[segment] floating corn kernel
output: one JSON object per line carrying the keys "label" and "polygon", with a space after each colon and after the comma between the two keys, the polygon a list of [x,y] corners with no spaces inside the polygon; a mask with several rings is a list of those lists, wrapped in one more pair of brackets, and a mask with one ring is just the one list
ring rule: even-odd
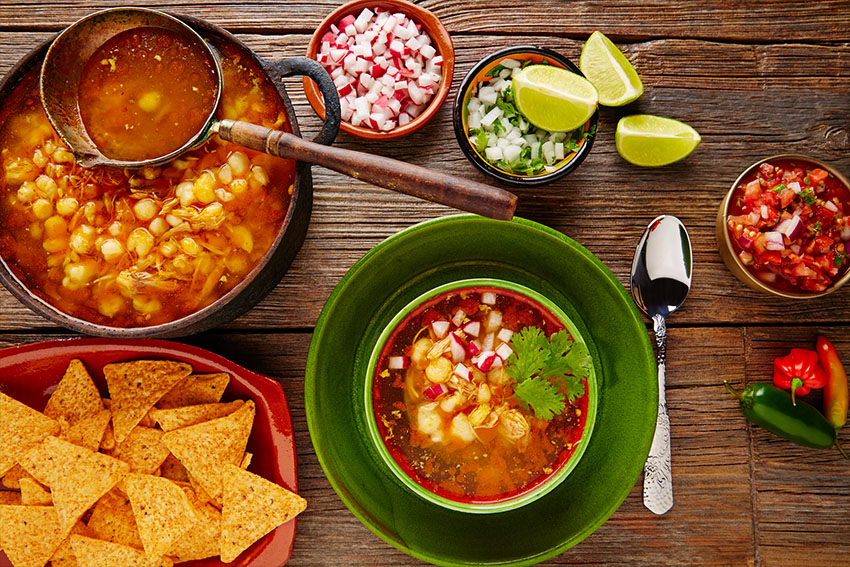
{"label": "floating corn kernel", "polygon": [[228,157],[227,162],[231,169],[232,175],[241,176],[247,172],[250,166],[250,161],[245,153],[239,151],[235,151]]}
{"label": "floating corn kernel", "polygon": [[17,192],[17,196],[18,200],[24,203],[30,202],[36,195],[36,191],[37,187],[35,183],[31,181],[25,181],[19,188]]}
{"label": "floating corn kernel", "polygon": [[53,198],[58,188],[56,181],[52,178],[46,175],[40,175],[35,179],[35,183],[40,193],[47,198]]}
{"label": "floating corn kernel", "polygon": [[70,164],[75,162],[73,153],[64,148],[59,148],[53,153],[52,158],[54,162],[61,163],[66,163]]}
{"label": "floating corn kernel", "polygon": [[138,107],[145,112],[152,113],[158,109],[161,103],[162,97],[161,93],[154,91],[149,91],[140,96],[138,100]]}
{"label": "floating corn kernel", "polygon": [[186,207],[191,205],[195,202],[194,183],[187,181],[179,183],[175,190],[175,195],[180,201],[181,206]]}
{"label": "floating corn kernel", "polygon": [[156,204],[153,199],[147,198],[137,201],[133,207],[136,218],[142,221],[147,221],[153,219],[159,211],[159,208]]}
{"label": "floating corn kernel", "polygon": [[148,227],[151,233],[156,236],[160,236],[166,232],[170,228],[168,224],[163,217],[155,217],[151,222]]}
{"label": "floating corn kernel", "polygon": [[220,167],[218,173],[218,178],[221,183],[228,184],[232,182],[233,178],[233,174],[231,166],[227,163],[226,163]]}
{"label": "floating corn kernel", "polygon": [[66,220],[62,216],[54,215],[45,220],[44,226],[45,236],[48,238],[63,238],[67,236],[68,230],[68,225]]}
{"label": "floating corn kernel", "polygon": [[196,256],[202,251],[202,247],[191,237],[184,237],[180,242],[181,249],[187,254],[191,256]]}
{"label": "floating corn kernel", "polygon": [[215,195],[214,190],[216,186],[216,181],[212,173],[208,171],[204,171],[194,182],[194,193],[197,199],[202,203],[207,204],[213,202],[215,199]]}
{"label": "floating corn kernel", "polygon": [[111,261],[115,260],[123,255],[124,251],[120,243],[115,239],[107,239],[100,245],[100,251],[106,261]]}
{"label": "floating corn kernel", "polygon": [[33,204],[32,211],[36,218],[40,220],[44,220],[50,217],[53,213],[53,206],[51,202],[43,198],[41,198],[36,200]]}
{"label": "floating corn kernel", "polygon": [[126,247],[129,252],[135,252],[139,257],[143,257],[149,254],[155,243],[154,238],[145,228],[137,228],[132,231],[128,237]]}
{"label": "floating corn kernel", "polygon": [[121,310],[124,304],[124,299],[120,296],[116,294],[108,294],[100,297],[97,304],[98,312],[104,316],[112,318]]}
{"label": "floating corn kernel", "polygon": [[95,231],[93,227],[84,224],[77,227],[72,233],[70,239],[70,243],[71,249],[79,254],[90,254],[94,245],[93,239],[94,240]]}
{"label": "floating corn kernel", "polygon": [[57,202],[56,207],[56,211],[61,215],[66,216],[70,216],[76,212],[79,207],[79,202],[73,197],[63,197]]}
{"label": "floating corn kernel", "polygon": [[194,267],[193,262],[181,254],[174,259],[172,263],[175,270],[184,275],[189,275],[194,271]]}

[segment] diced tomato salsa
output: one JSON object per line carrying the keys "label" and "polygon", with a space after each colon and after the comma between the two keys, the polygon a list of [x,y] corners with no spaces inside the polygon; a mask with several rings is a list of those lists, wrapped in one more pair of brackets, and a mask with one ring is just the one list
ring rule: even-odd
{"label": "diced tomato salsa", "polygon": [[780,291],[795,293],[821,293],[848,270],[847,243],[850,239],[850,226],[847,216],[850,212],[850,190],[836,177],[816,164],[795,158],[763,163],[735,189],[730,199],[726,220],[727,228],[734,251],[747,270],[766,285]]}

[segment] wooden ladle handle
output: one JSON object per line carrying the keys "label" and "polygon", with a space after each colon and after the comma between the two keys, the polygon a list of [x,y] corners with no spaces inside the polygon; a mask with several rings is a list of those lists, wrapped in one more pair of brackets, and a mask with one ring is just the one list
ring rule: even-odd
{"label": "wooden ladle handle", "polygon": [[319,165],[372,184],[473,213],[500,220],[510,220],[513,216],[518,198],[513,193],[491,186],[447,174],[386,157],[314,143],[291,134],[244,122],[221,120],[218,130],[219,136],[238,145],[266,153]]}

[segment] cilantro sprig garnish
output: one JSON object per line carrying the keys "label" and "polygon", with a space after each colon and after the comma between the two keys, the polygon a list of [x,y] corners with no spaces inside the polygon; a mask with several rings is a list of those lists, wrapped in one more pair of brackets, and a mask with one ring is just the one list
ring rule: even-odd
{"label": "cilantro sprig garnish", "polygon": [[514,351],[505,363],[506,372],[517,382],[513,390],[518,400],[530,408],[538,419],[549,420],[565,411],[567,398],[571,401],[584,395],[585,387],[580,378],[589,374],[592,362],[585,345],[574,342],[566,331],[562,330],[547,338],[540,328],[533,326],[529,326],[514,334],[510,344]]}

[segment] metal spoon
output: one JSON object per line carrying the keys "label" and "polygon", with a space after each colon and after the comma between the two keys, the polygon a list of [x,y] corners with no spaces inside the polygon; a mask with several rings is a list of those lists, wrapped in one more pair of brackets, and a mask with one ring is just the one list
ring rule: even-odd
{"label": "metal spoon", "polygon": [[[222,75],[218,55],[192,28],[177,18],[155,10],[140,8],[112,8],[89,15],[70,26],[57,36],[47,52],[41,74],[41,99],[48,117],[57,132],[73,152],[78,163],[86,167],[98,165],[133,168],[162,164],[216,134],[221,138],[261,152],[323,166],[369,183],[463,210],[498,219],[510,220],[514,213],[518,197],[505,190],[386,157],[329,146],[305,140],[295,135],[244,122],[215,118],[221,91]],[[210,109],[202,109],[208,118],[204,126],[178,149],[161,156],[143,160],[119,161],[104,155],[84,130],[78,104],[78,91],[83,68],[93,53],[110,38],[121,32],[141,27],[155,27],[175,31],[199,48],[209,58],[218,86],[218,94]],[[303,57],[291,59],[291,70],[304,72],[309,67],[318,68],[318,73],[311,74],[325,95],[327,118],[321,136],[332,141],[335,131],[330,136],[324,135],[329,128],[332,114],[338,123],[340,109],[335,85],[318,63]]]}
{"label": "metal spoon", "polygon": [[670,215],[662,215],[653,220],[643,234],[637,246],[631,271],[631,292],[637,306],[652,319],[656,338],[658,374],[658,411],[655,433],[644,471],[644,483],[643,500],[645,506],[655,514],[664,514],[673,506],[673,497],[670,440],[670,427],[665,394],[666,356],[666,318],[684,302],[690,288],[692,272],[692,251],[688,232],[679,219]]}

